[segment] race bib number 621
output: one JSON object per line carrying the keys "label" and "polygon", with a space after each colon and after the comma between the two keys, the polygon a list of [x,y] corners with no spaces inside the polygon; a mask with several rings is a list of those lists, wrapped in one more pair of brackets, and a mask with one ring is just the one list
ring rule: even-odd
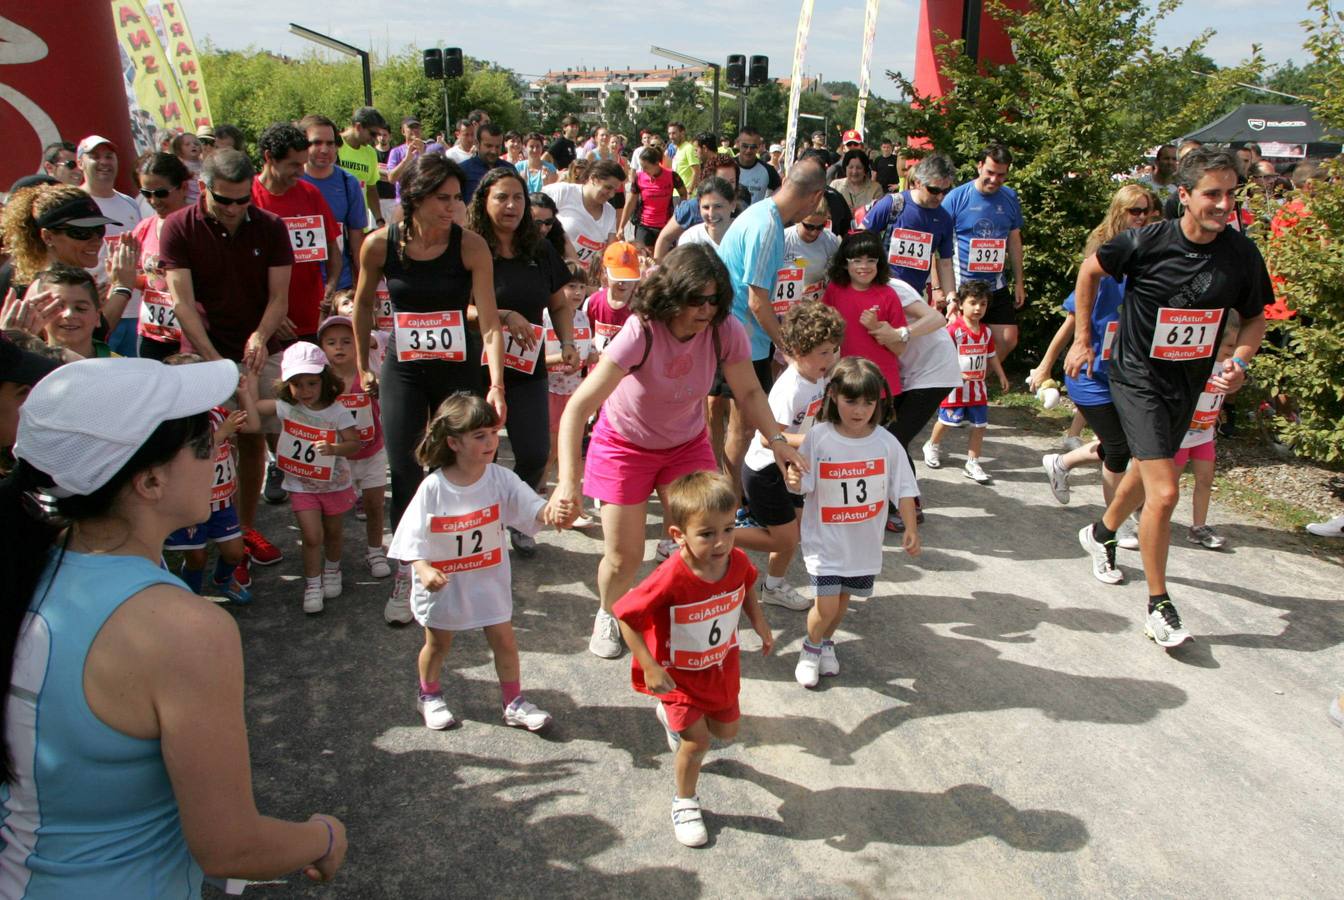
{"label": "race bib number 621", "polygon": [[1157,314],[1150,354],[1151,358],[1169,361],[1184,361],[1212,357],[1215,348],[1215,344],[1224,313],[1224,309],[1192,310],[1161,308]]}

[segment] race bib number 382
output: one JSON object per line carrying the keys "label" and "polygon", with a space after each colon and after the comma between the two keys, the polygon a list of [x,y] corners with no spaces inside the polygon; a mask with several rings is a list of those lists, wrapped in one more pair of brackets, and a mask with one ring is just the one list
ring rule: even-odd
{"label": "race bib number 382", "polygon": [[887,489],[886,460],[880,458],[847,462],[819,462],[818,467],[818,488],[821,522],[825,524],[855,524],[870,520],[880,515],[886,500]]}
{"label": "race bib number 382", "polygon": [[682,669],[697,670],[720,664],[737,643],[737,625],[745,594],[745,586],[740,586],[734,590],[716,595],[703,601],[671,607],[670,649],[672,667]]}
{"label": "race bib number 382", "polygon": [[1224,309],[1198,310],[1164,308],[1158,310],[1150,352],[1151,358],[1169,361],[1183,361],[1210,358],[1213,354],[1223,316]]}

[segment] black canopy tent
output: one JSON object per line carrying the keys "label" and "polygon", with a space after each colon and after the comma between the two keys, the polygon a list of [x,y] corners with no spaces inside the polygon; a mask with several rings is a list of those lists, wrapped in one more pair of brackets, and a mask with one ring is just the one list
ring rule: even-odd
{"label": "black canopy tent", "polygon": [[1243,105],[1184,137],[1207,143],[1241,144],[1248,141],[1260,144],[1265,157],[1278,158],[1324,157],[1339,154],[1344,136],[1329,132],[1316,121],[1309,107],[1304,105],[1258,104]]}

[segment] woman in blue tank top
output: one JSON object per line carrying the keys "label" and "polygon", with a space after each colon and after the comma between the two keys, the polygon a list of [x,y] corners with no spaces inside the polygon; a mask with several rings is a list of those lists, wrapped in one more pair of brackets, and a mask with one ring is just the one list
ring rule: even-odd
{"label": "woman in blue tank top", "polygon": [[229,615],[191,592],[161,566],[161,547],[170,532],[208,518],[215,447],[206,411],[230,399],[238,385],[237,368],[227,360],[169,368],[150,359],[83,360],[58,369],[35,386],[22,411],[15,450],[18,464],[0,488],[0,582],[9,593],[0,609],[0,663],[9,677],[9,699],[0,712],[4,749],[0,765],[0,897],[198,898],[204,877],[274,878],[301,868],[314,880],[332,879],[346,852],[341,822],[324,815],[299,824],[261,816],[253,800],[243,708],[242,657],[238,629]]}

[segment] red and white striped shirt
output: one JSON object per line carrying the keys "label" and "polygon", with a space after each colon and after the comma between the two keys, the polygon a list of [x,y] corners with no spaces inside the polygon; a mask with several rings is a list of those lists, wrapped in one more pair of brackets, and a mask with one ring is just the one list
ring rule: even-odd
{"label": "red and white striped shirt", "polygon": [[988,361],[997,353],[991,330],[983,324],[979,330],[972,331],[960,316],[947,329],[957,349],[962,378],[961,386],[953,389],[942,403],[942,407],[957,407],[983,405],[989,401],[985,382]]}

